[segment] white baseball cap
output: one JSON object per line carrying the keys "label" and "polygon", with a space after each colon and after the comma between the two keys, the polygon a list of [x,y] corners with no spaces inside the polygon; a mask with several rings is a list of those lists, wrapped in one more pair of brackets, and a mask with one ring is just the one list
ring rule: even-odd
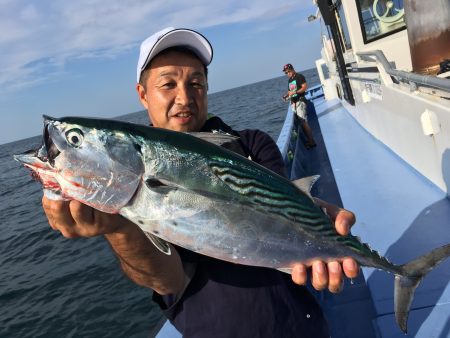
{"label": "white baseball cap", "polygon": [[211,63],[213,55],[213,50],[211,44],[204,36],[197,32],[189,29],[176,29],[172,27],[168,27],[152,35],[142,42],[140,49],[140,53],[137,68],[137,82],[139,82],[141,73],[152,59],[159,53],[164,50],[171,47],[180,46],[185,47],[193,51],[199,58],[202,63],[207,66]]}

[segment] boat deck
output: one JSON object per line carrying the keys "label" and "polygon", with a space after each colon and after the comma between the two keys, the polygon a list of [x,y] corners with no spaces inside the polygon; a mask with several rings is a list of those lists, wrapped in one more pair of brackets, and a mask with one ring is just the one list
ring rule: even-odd
{"label": "boat deck", "polygon": [[[352,231],[395,264],[403,264],[435,248],[450,242],[450,202],[446,193],[435,186],[362,128],[347,110],[338,100],[330,101],[319,100],[315,104],[316,114],[311,114],[310,122],[318,147],[305,152],[303,162],[307,161],[303,175],[322,174],[313,195],[355,211],[357,222]],[[408,334],[404,335],[395,323],[393,298],[394,280],[393,275],[370,268],[363,268],[359,278],[351,283],[347,281],[343,292],[336,296],[324,291],[318,294],[330,321],[334,337],[450,337],[450,260],[447,260],[430,272],[417,289],[411,309],[408,324]]]}

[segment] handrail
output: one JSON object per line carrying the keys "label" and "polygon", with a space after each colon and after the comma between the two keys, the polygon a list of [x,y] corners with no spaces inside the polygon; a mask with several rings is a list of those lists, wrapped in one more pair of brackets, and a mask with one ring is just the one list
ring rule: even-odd
{"label": "handrail", "polygon": [[291,108],[291,105],[289,103],[287,113],[284,123],[277,140],[277,145],[282,155],[283,159],[285,159],[287,155],[291,138],[292,131],[294,127],[294,117],[293,112]]}
{"label": "handrail", "polygon": [[368,57],[375,56],[382,65],[387,74],[394,76],[401,79],[419,84],[426,86],[432,87],[446,91],[450,92],[450,80],[431,76],[427,75],[422,75],[409,72],[403,71],[398,70],[392,67],[381,50],[373,50],[375,51],[359,52],[355,53],[366,61],[372,61],[374,60]]}

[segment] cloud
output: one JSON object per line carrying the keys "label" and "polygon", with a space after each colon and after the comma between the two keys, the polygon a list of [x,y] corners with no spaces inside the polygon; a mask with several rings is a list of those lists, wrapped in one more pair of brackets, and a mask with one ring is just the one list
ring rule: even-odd
{"label": "cloud", "polygon": [[310,4],[310,0],[296,1],[285,1],[283,5],[269,0],[252,0],[244,2],[237,0],[228,1],[194,0],[187,2],[160,0],[130,0],[126,1],[116,0],[88,0],[66,1],[41,0],[36,2],[27,0],[0,0],[0,44],[0,88],[3,92],[48,81],[64,71],[65,65],[74,60],[90,58],[110,58],[135,48],[149,33],[168,26],[189,27],[200,29],[213,26],[279,18],[288,11],[297,10]]}

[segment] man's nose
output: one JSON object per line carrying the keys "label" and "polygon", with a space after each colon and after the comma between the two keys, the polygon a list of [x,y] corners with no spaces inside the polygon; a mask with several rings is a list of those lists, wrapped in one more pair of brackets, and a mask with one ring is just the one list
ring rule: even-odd
{"label": "man's nose", "polygon": [[178,87],[177,95],[176,99],[176,103],[182,105],[187,105],[191,103],[193,99],[192,96],[192,94],[190,88],[186,85],[182,85]]}

